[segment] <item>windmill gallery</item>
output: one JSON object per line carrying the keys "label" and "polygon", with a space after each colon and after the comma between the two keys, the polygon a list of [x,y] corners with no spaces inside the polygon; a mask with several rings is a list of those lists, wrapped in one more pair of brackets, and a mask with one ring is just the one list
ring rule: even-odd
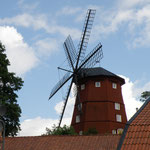
{"label": "windmill gallery", "polygon": [[100,42],[85,58],[85,54],[91,31],[96,11],[96,10],[89,9],[86,16],[83,28],[79,45],[77,52],[74,46],[73,42],[70,36],[68,36],[63,45],[68,63],[71,69],[66,69],[58,67],[58,68],[67,72],[63,77],[54,87],[51,92],[49,99],[50,99],[70,80],[71,80],[64,102],[64,104],[60,118],[59,124],[58,126],[60,127],[71,90],[73,83],[75,84],[75,91],[76,95],[74,108],[71,125],[75,129],[76,133],[81,135],[89,129],[94,127],[98,132],[99,134],[103,134],[107,133],[116,134],[122,132],[124,128],[127,121],[124,104],[121,91],[121,86],[125,83],[124,79],[100,67],[94,67],[103,57],[102,46]]}

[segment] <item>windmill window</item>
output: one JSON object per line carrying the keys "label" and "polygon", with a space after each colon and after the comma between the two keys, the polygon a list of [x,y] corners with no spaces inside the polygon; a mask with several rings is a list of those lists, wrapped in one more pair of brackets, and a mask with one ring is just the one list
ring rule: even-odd
{"label": "windmill window", "polygon": [[122,128],[118,128],[117,130],[117,134],[122,134],[123,133],[123,129]]}
{"label": "windmill window", "polygon": [[77,107],[78,111],[81,111],[82,107],[82,103],[78,104]]}
{"label": "windmill window", "polygon": [[122,122],[122,116],[118,114],[116,116],[116,121],[118,122]]}
{"label": "windmill window", "polygon": [[79,135],[83,135],[83,131],[81,131],[80,130]]}
{"label": "windmill window", "polygon": [[81,86],[81,90],[84,90],[85,88],[85,84],[82,84]]}
{"label": "windmill window", "polygon": [[101,83],[99,82],[95,82],[95,87],[101,87]]}
{"label": "windmill window", "polygon": [[112,83],[112,87],[113,89],[117,89],[117,84],[116,83]]}
{"label": "windmill window", "polygon": [[112,130],[112,134],[116,134],[117,133],[116,130]]}
{"label": "windmill window", "polygon": [[120,110],[120,104],[119,103],[115,103],[115,110]]}
{"label": "windmill window", "polygon": [[80,121],[80,116],[78,114],[76,117],[76,123],[79,123]]}

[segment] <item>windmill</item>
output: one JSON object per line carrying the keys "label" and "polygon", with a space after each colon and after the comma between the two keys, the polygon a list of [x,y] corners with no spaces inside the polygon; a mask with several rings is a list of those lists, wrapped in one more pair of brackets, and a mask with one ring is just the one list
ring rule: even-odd
{"label": "windmill", "polygon": [[76,52],[76,50],[70,35],[68,36],[63,45],[68,63],[70,67],[70,70],[58,67],[58,68],[67,72],[63,77],[54,87],[51,91],[49,99],[51,99],[66,83],[70,80],[71,80],[64,102],[63,108],[62,111],[60,118],[58,127],[60,127],[63,117],[68,100],[73,83],[75,83],[76,87],[76,100],[79,105],[80,114],[81,112],[82,114],[80,103],[80,99],[78,85],[78,79],[82,74],[82,70],[86,68],[90,68],[92,67],[103,58],[102,46],[100,42],[85,58],[85,54],[89,39],[93,23],[96,11],[97,10],[89,9],[87,12],[83,28],[80,41],[78,46],[78,50]]}

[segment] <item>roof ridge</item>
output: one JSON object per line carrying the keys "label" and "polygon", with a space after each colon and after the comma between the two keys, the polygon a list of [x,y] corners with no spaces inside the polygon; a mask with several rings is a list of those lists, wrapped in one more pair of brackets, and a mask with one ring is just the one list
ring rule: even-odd
{"label": "roof ridge", "polygon": [[35,137],[40,138],[38,137],[42,138],[51,136],[56,137],[102,137],[106,136],[104,137],[109,136],[121,136],[117,134],[116,135],[108,134],[103,134],[105,135],[100,134],[98,135],[51,135],[37,136],[23,136],[9,137],[5,137],[8,138],[34,138]]}

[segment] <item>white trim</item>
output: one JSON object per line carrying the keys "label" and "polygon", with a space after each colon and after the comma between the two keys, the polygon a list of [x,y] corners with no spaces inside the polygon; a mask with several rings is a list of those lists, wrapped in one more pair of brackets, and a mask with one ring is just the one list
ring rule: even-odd
{"label": "white trim", "polygon": [[85,84],[82,84],[81,86],[81,90],[84,90],[85,88]]}
{"label": "white trim", "polygon": [[122,134],[123,133],[123,129],[122,128],[118,128],[117,130],[117,134]]}
{"label": "white trim", "polygon": [[122,122],[122,116],[118,114],[116,116],[116,121],[118,122]]}
{"label": "white trim", "polygon": [[101,87],[101,82],[95,82],[95,87]]}
{"label": "white trim", "polygon": [[112,87],[113,89],[117,89],[117,84],[116,83],[112,83]]}
{"label": "white trim", "polygon": [[115,103],[115,110],[120,110],[120,104],[119,103]]}
{"label": "white trim", "polygon": [[83,131],[81,131],[80,130],[79,135],[83,135]]}
{"label": "white trim", "polygon": [[112,133],[113,135],[118,133],[117,132],[116,130],[112,130]]}
{"label": "white trim", "polygon": [[77,115],[76,118],[76,123],[79,123],[80,121],[80,115]]}

